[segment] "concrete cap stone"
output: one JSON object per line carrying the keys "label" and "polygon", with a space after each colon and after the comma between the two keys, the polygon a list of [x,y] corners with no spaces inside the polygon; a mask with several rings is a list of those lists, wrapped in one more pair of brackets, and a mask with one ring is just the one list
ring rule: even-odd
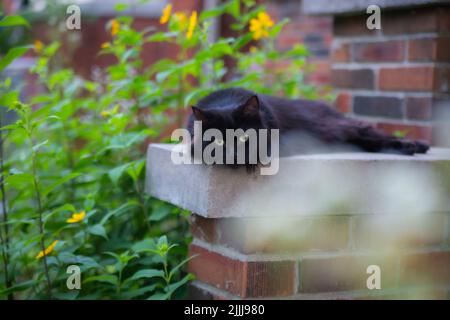
{"label": "concrete cap stone", "polygon": [[171,160],[171,151],[174,144],[150,144],[148,148],[146,182],[146,190],[150,195],[206,217],[216,218],[223,217],[260,217],[318,215],[395,214],[450,212],[450,149],[433,148],[425,155],[406,156],[400,155],[358,152],[304,155],[299,155],[280,159],[279,170],[276,175],[260,175],[258,170],[254,173],[247,173],[244,168],[234,169],[220,165],[188,164],[175,165]]}

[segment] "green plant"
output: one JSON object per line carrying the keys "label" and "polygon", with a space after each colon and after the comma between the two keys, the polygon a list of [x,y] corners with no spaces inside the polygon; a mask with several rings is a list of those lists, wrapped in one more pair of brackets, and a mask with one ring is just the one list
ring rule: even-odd
{"label": "green plant", "polygon": [[[188,234],[186,219],[188,212],[149,197],[144,191],[145,161],[143,146],[150,140],[165,140],[164,128],[182,126],[187,106],[215,89],[236,86],[293,97],[317,98],[316,90],[304,83],[305,59],[308,53],[303,44],[284,52],[277,51],[274,42],[287,20],[275,23],[264,13],[265,8],[250,1],[231,0],[214,9],[197,13],[172,12],[168,6],[160,22],[168,27],[166,31],[134,30],[131,17],[121,16],[109,21],[107,28],[112,37],[112,41],[103,44],[100,53],[115,56],[116,63],[106,68],[98,79],[90,80],[79,78],[70,67],[57,67],[60,43],[56,42],[45,45],[39,41],[35,42],[36,63],[31,72],[37,75],[42,89],[40,93],[27,98],[25,103],[17,102],[18,93],[9,87],[10,79],[5,80],[1,88],[1,103],[17,114],[17,122],[1,127],[5,142],[6,157],[2,157],[2,199],[7,217],[0,224],[2,234],[9,236],[2,240],[3,264],[6,268],[1,271],[0,296],[20,298],[97,299],[168,299],[182,297],[185,284],[194,277],[183,270],[187,260],[187,246],[191,240]],[[165,58],[145,68],[140,54],[145,43],[168,42],[180,48],[175,59]],[[208,36],[213,18],[230,13],[237,21],[232,27],[238,31],[239,37],[209,41]],[[68,290],[66,286],[68,265],[79,265],[82,272],[82,290]],[[236,68],[229,71],[224,62],[225,56],[237,60]],[[233,74],[229,82],[220,81],[227,72]],[[127,5],[118,5],[117,10],[123,10]]]}

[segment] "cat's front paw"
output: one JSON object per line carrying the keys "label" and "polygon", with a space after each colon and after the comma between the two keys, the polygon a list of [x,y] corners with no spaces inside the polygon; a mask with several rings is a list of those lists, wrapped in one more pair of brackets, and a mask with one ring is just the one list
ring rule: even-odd
{"label": "cat's front paw", "polygon": [[430,146],[426,143],[422,141],[416,140],[414,142],[416,149],[416,153],[424,154],[429,150]]}

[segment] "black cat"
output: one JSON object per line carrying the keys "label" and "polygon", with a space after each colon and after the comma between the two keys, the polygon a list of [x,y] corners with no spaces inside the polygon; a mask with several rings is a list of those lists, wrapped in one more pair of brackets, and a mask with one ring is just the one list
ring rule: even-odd
{"label": "black cat", "polygon": [[214,92],[199,101],[197,105],[192,107],[192,113],[189,118],[188,129],[193,138],[194,133],[193,126],[195,120],[202,121],[202,131],[212,128],[220,130],[225,138],[226,129],[279,129],[280,139],[280,156],[321,151],[325,152],[352,146],[360,150],[368,152],[380,152],[410,155],[417,153],[426,153],[429,148],[427,143],[400,138],[383,133],[367,123],[346,117],[342,114],[322,102],[299,99],[293,100],[260,94],[241,88],[229,88]]}

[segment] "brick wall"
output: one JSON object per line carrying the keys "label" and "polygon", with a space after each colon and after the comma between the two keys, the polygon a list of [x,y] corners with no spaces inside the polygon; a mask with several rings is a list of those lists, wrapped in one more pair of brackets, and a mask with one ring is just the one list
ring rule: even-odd
{"label": "brick wall", "polygon": [[[431,149],[430,153],[417,158],[394,155],[359,153],[316,155],[304,155],[280,159],[279,173],[271,176],[246,173],[245,168],[235,169],[197,165],[176,165],[170,160],[173,145],[151,144],[148,149],[146,185],[145,189],[151,196],[191,211],[190,228],[193,239],[190,248],[189,270],[197,277],[190,287],[190,297],[195,298],[222,299],[279,298],[292,299],[358,299],[431,298],[450,299],[450,149]],[[374,265],[380,268],[381,289],[367,289],[367,268]]]}
{"label": "brick wall", "polygon": [[381,7],[381,30],[370,30],[366,28],[367,15],[363,12],[349,16],[334,16],[334,36],[332,54],[332,84],[340,91],[336,107],[349,114],[370,121],[380,128],[392,133],[398,131],[406,133],[408,137],[439,143],[436,129],[432,125],[433,120],[442,120],[442,109],[450,109],[450,7],[440,5],[432,7],[404,8],[396,10],[385,10]]}
{"label": "brick wall", "polygon": [[[350,215],[292,218],[281,222],[279,218],[260,219],[230,218],[206,218],[193,214],[191,218],[191,230],[194,238],[189,254],[197,256],[190,261],[189,270],[195,274],[196,280],[190,285],[190,297],[202,299],[281,298],[307,299],[450,299],[450,268],[449,231],[446,227],[450,220],[450,213],[428,215],[426,219],[412,216],[401,221],[402,228],[389,228],[399,222],[396,215],[376,215],[354,216]],[[381,270],[381,290],[368,290],[366,284],[369,274],[365,271],[369,265],[378,265]],[[283,230],[272,227],[278,223],[283,226]]]}
{"label": "brick wall", "polygon": [[279,34],[276,45],[281,50],[286,50],[299,43],[304,43],[308,48],[311,55],[308,62],[312,68],[306,79],[308,83],[320,85],[330,85],[330,50],[332,42],[332,18],[325,16],[310,16],[305,14],[302,10],[302,0],[295,0],[277,1],[271,0],[269,1],[262,1],[267,7],[270,15],[274,17],[277,22],[285,18],[290,18],[290,23],[283,28],[283,32]]}

